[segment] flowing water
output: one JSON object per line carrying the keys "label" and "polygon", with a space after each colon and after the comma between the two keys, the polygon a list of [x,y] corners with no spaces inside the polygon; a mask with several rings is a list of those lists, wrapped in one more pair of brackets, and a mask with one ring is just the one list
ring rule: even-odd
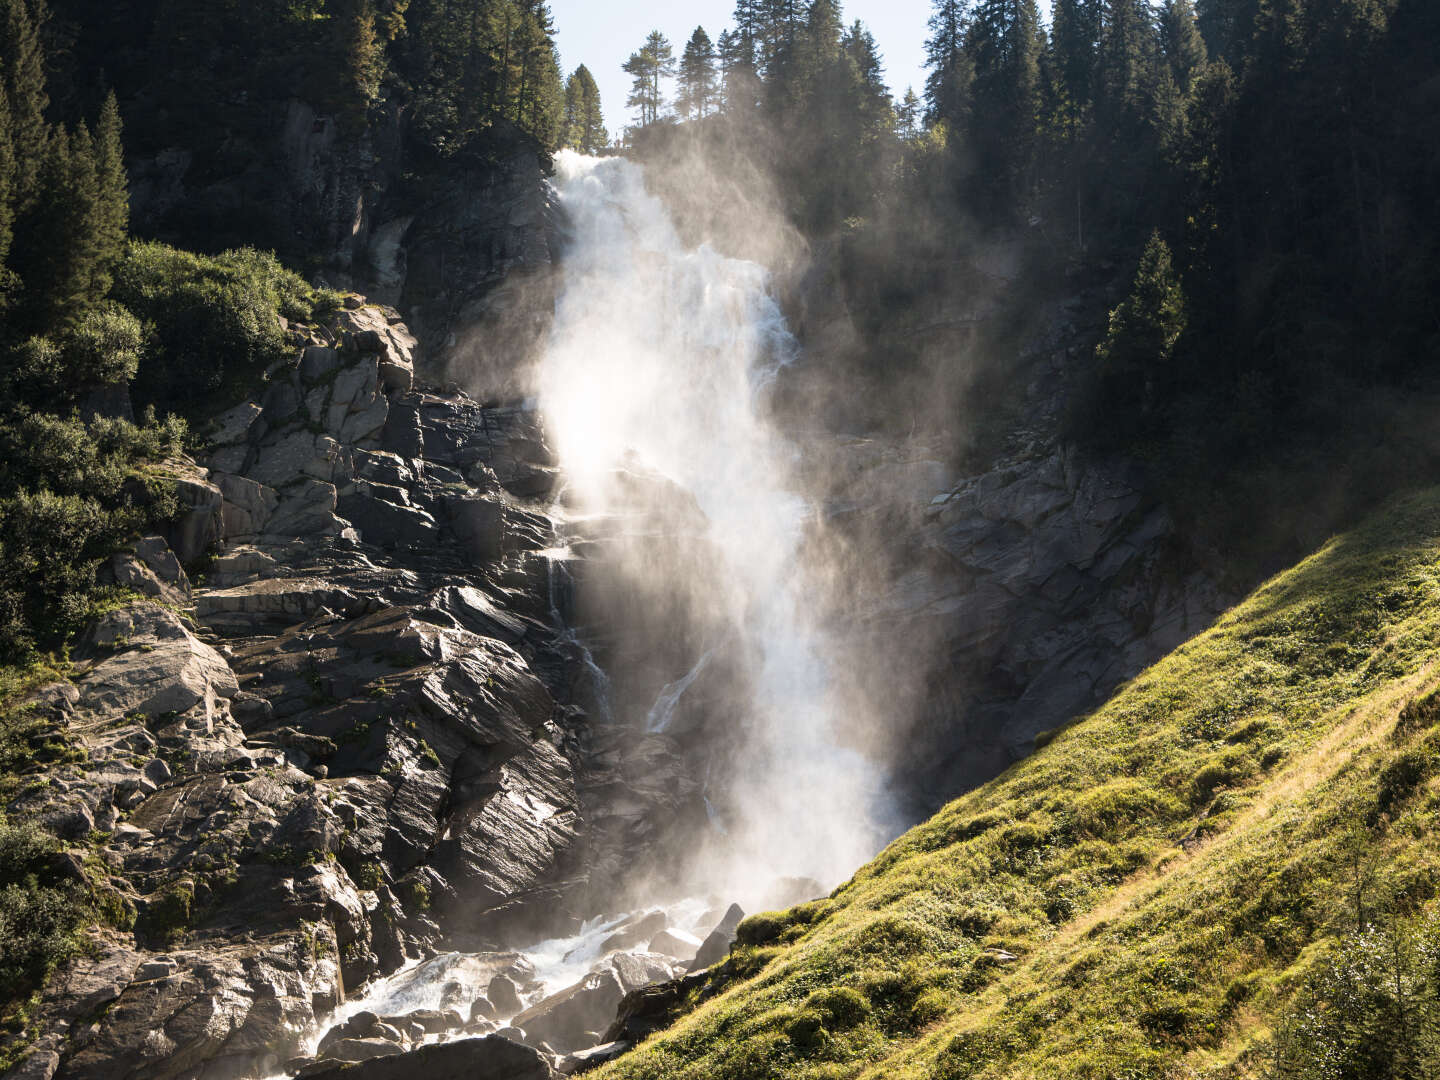
{"label": "flowing water", "polygon": [[[723,256],[706,246],[687,250],[664,206],[646,190],[642,168],[621,159],[595,160],[563,151],[557,158],[556,187],[573,229],[550,346],[539,370],[540,406],[568,477],[562,513],[582,533],[588,522],[645,522],[627,568],[624,528],[611,552],[621,571],[663,577],[693,565],[681,549],[704,543],[714,564],[702,579],[667,583],[689,593],[688,616],[702,623],[701,645],[664,684],[652,704],[628,716],[611,712],[611,681],[573,630],[568,639],[590,671],[600,723],[630,724],[640,731],[663,732],[720,647],[746,658],[747,671],[727,712],[731,724],[703,735],[725,751],[704,765],[707,844],[678,893],[700,898],[666,903],[669,924],[705,936],[717,902],[753,906],[802,900],[776,884],[803,878],[829,889],[876,852],[894,826],[875,768],[839,738],[850,706],[838,689],[828,640],[814,613],[816,590],[826,586],[824,568],[807,564],[805,536],[815,525],[815,507],[789,485],[797,453],[766,416],[766,389],[797,352],[763,267]],[[466,1009],[503,961],[490,954],[449,953],[407,966],[337,1011],[333,1023],[364,1009],[384,1015],[434,1008]],[[576,982],[601,958],[605,941],[626,916],[611,914],[593,918],[575,935],[526,946],[521,961],[533,974],[527,1004]],[[675,494],[676,520],[657,529],[653,487],[634,483],[636,476],[656,478]],[[570,590],[568,547],[552,550],[552,581]],[[552,613],[560,621],[562,598],[552,591]],[[610,637],[624,637],[624,625],[606,628]],[[722,758],[724,779],[710,780]]]}
{"label": "flowing water", "polygon": [[[631,571],[649,576],[683,572],[690,563],[680,548],[704,542],[718,565],[693,586],[687,610],[709,625],[707,639],[737,641],[749,669],[727,729],[706,731],[708,740],[726,743],[726,790],[706,793],[723,818],[729,840],[700,885],[733,896],[778,877],[809,877],[831,887],[876,852],[892,823],[873,767],[839,737],[849,718],[832,669],[833,651],[815,613],[817,591],[828,585],[823,568],[807,564],[806,531],[815,525],[815,507],[791,486],[797,450],[770,421],[765,390],[798,351],[763,268],[704,247],[686,248],[666,207],[647,191],[642,167],[621,158],[593,159],[566,152],[558,155],[556,187],[572,228],[552,338],[539,372],[539,403],[568,478],[569,495],[585,512],[616,520],[655,512],[650,492],[633,482],[637,474],[657,476],[685,496],[676,505],[703,514],[703,538],[676,515],[673,559],[649,536]],[[646,716],[616,718],[664,731],[678,702],[710,661],[699,648],[669,680]]]}

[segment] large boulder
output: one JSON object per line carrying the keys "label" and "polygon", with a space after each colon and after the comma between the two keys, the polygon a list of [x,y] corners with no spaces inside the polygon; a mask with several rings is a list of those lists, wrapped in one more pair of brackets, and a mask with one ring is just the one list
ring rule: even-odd
{"label": "large boulder", "polygon": [[195,637],[176,614],[154,603],[136,603],[106,614],[87,632],[81,646],[82,654],[100,658],[77,682],[86,709],[116,717],[138,713],[150,717],[184,712],[195,706],[234,696],[238,689],[236,678],[226,662],[212,647]]}
{"label": "large boulder", "polygon": [[647,953],[619,953],[608,957],[577,983],[545,999],[516,1016],[511,1023],[526,1032],[531,1040],[543,1042],[559,1051],[572,1051],[594,1043],[593,1033],[602,1031],[614,1021],[619,1004],[631,991],[673,978],[676,968],[668,957]]}
{"label": "large boulder", "polygon": [[341,1067],[322,1074],[335,1080],[512,1080],[555,1080],[559,1076],[543,1053],[531,1047],[494,1035],[423,1047],[412,1051]]}

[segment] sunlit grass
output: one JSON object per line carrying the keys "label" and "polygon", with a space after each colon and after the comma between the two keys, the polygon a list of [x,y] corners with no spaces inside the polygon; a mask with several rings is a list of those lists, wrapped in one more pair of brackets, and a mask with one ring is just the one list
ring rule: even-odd
{"label": "sunlit grass", "polygon": [[[1440,710],[1413,706],[1404,725],[1395,718],[1440,682],[1433,664],[1440,633],[1440,491],[1403,499],[1263,587],[1211,629],[1133,680],[1096,713],[1062,732],[1033,756],[900,838],[825,902],[750,920],[735,966],[752,974],[596,1076],[608,1078],[918,1077],[963,1078],[1252,1076],[1263,1074],[1270,1029],[1327,943],[1378,913],[1412,909],[1436,895],[1440,864],[1433,842],[1440,736],[1430,727]],[[858,1002],[832,1017],[818,996],[849,988]]]}

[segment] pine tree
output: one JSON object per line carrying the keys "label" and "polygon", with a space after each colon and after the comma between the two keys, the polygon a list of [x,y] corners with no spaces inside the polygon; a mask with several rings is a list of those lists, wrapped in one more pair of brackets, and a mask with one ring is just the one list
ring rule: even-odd
{"label": "pine tree", "polygon": [[36,330],[76,321],[108,292],[110,280],[99,238],[101,219],[97,158],[94,143],[83,123],[71,134],[58,126],[51,134],[37,181],[37,197],[17,227],[16,268],[22,277],[27,321]]}
{"label": "pine tree", "polygon": [[1202,71],[1207,60],[1207,50],[1200,32],[1192,0],[1165,0],[1159,16],[1161,47],[1169,67],[1171,76],[1182,94],[1188,95],[1195,80]]}
{"label": "pine tree", "polygon": [[758,72],[768,82],[784,76],[783,68],[790,62],[797,37],[805,21],[806,8],[802,0],[752,0],[759,21],[756,43]]}
{"label": "pine tree", "polygon": [[563,145],[582,153],[594,155],[608,144],[608,134],[604,127],[598,87],[587,67],[580,65],[571,76],[566,85]]}
{"label": "pine tree", "polygon": [[112,268],[123,255],[129,224],[129,194],[122,139],[122,123],[116,98],[113,90],[107,97],[102,109],[95,136],[95,149],[97,192],[97,242],[103,266]]}
{"label": "pine tree", "polygon": [[723,32],[717,42],[717,60],[721,75],[721,86],[724,110],[734,113],[743,113],[753,109],[758,105],[761,89],[758,67],[758,53],[763,24],[762,0],[736,0],[733,16],[734,29]]}
{"label": "pine tree", "polygon": [[1186,299],[1168,246],[1157,231],[1151,236],[1143,251],[1130,295],[1111,313],[1107,335],[1097,347],[1096,355],[1104,392],[1106,411],[1117,427],[1139,433],[1152,421],[1156,405],[1165,397],[1161,389],[1173,379],[1171,367],[1177,345],[1186,327]]}
{"label": "pine tree", "polygon": [[378,96],[384,74],[385,44],[377,29],[377,17],[373,0],[329,0],[333,9],[330,16],[335,35],[334,46],[338,60],[335,70],[341,73],[341,80],[336,97],[336,108],[354,125],[364,124],[366,111]]}
{"label": "pine tree", "polygon": [[654,30],[648,36],[644,45],[625,62],[622,69],[633,77],[632,90],[626,105],[638,109],[641,127],[658,121],[664,102],[661,80],[674,74],[675,64],[671,43],[659,30]]}
{"label": "pine tree", "polygon": [[1063,126],[1073,129],[1093,103],[1098,47],[1101,29],[1100,0],[1054,0],[1052,11],[1051,49],[1053,78],[1058,94],[1057,106]]}
{"label": "pine tree", "polygon": [[715,48],[703,27],[697,27],[684,49],[679,66],[678,79],[677,108],[683,118],[703,119],[713,110],[717,89]]}
{"label": "pine tree", "polygon": [[14,196],[16,207],[23,211],[37,198],[39,173],[45,160],[48,129],[45,114],[49,101],[46,87],[45,58],[40,35],[48,14],[44,0],[0,0],[0,67],[10,112],[10,131],[15,165]]}
{"label": "pine tree", "polygon": [[921,103],[913,88],[908,86],[906,92],[896,111],[895,123],[897,136],[905,141],[910,141],[918,137],[922,130]]}
{"label": "pine tree", "polygon": [[1029,171],[1037,133],[1040,101],[1040,59],[1043,49],[1043,34],[1034,0],[981,0],[976,9],[967,45],[974,61],[973,113],[970,128],[978,153],[980,179],[992,198],[1017,195]]}
{"label": "pine tree", "polygon": [[7,263],[13,238],[14,210],[15,162],[11,125],[11,116],[4,81],[0,79],[0,313],[7,307],[7,296],[13,285]]}
{"label": "pine tree", "polygon": [[930,36],[925,43],[928,73],[925,89],[927,117],[931,122],[942,122],[954,130],[962,130],[968,120],[974,69],[966,44],[971,17],[970,0],[936,0],[935,9],[929,21]]}
{"label": "pine tree", "polygon": [[1104,0],[1102,36],[1097,93],[1106,126],[1114,133],[1124,126],[1133,127],[1145,113],[1145,91],[1156,43],[1156,32],[1148,0]]}

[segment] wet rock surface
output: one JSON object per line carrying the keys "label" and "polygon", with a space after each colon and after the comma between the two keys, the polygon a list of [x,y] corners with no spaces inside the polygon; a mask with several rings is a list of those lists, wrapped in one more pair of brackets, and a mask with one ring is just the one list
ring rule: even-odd
{"label": "wet rock surface", "polygon": [[[555,614],[559,576],[548,504],[556,468],[535,413],[415,384],[415,340],[391,310],[358,305],[295,337],[293,361],[271,371],[262,392],[217,418],[205,457],[174,468],[188,508],[170,537],[151,537],[110,565],[111,578],[144,596],[101,617],[77,644],[74,680],[41,691],[35,705],[84,760],[57,767],[10,809],[39,820],[89,862],[116,915],[94,950],[56,974],[35,1013],[35,1039],[21,1070],[60,1077],[237,1078],[354,1062],[344,1075],[366,1077],[428,1042],[463,1034],[480,992],[534,994],[514,955],[440,1009],[375,1018],[331,1039],[322,1062],[300,1057],[302,1036],[372,979],[449,946],[493,950],[518,936],[568,932],[632,856],[615,849],[626,830],[588,827],[611,787],[583,706],[589,674]],[[424,1062],[437,1075],[551,1076],[550,1064],[531,1048],[482,1037]],[[642,978],[670,976],[672,962],[659,957],[642,971],[617,973],[609,1009]],[[630,794],[622,812],[633,831],[674,802]],[[673,753],[655,791],[697,789]]]}

